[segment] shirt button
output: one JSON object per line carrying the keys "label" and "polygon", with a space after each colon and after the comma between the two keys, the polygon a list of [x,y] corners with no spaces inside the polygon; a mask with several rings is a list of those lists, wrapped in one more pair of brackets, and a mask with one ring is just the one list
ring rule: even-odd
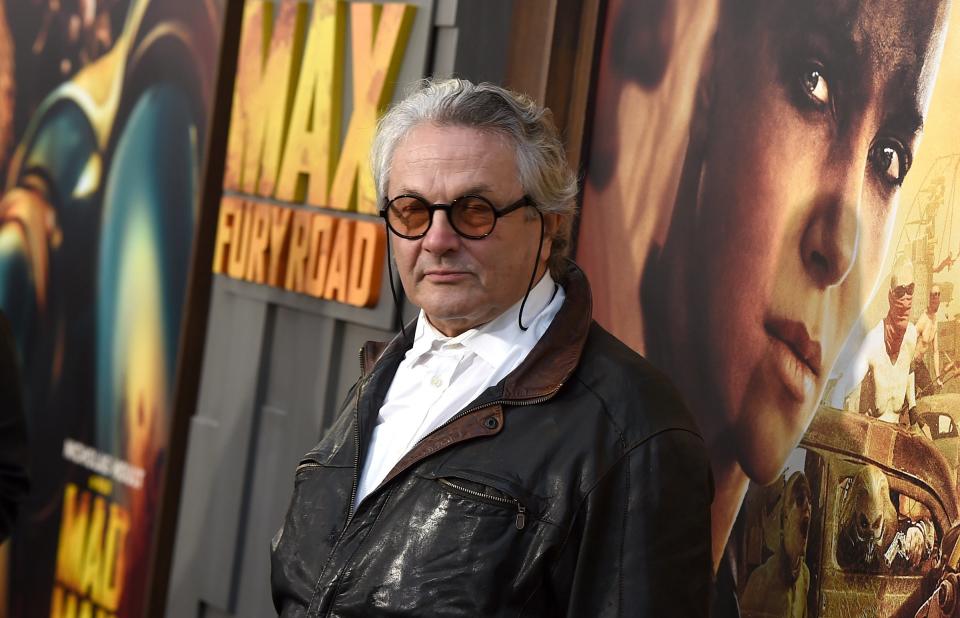
{"label": "shirt button", "polygon": [[440,378],[436,376],[433,376],[431,380],[431,385],[437,388],[441,388],[442,382]]}

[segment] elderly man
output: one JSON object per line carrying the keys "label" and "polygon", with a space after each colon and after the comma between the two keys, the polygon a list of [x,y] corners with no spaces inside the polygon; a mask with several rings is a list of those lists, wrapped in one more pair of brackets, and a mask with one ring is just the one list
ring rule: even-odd
{"label": "elderly man", "polygon": [[393,108],[381,121],[372,152],[374,175],[400,278],[408,298],[421,309],[417,321],[387,345],[367,344],[361,352],[361,377],[345,401],[338,420],[297,469],[292,504],[272,550],[274,602],[281,616],[706,616],[711,576],[710,525],[711,478],[702,440],[673,388],[659,372],[592,321],[589,287],[582,272],[564,257],[577,187],[549,113],[528,99],[492,85],[452,80],[429,83]]}

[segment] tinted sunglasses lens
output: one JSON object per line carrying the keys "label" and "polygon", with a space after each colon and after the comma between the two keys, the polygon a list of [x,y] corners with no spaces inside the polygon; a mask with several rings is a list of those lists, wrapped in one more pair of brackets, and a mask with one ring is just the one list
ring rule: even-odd
{"label": "tinted sunglasses lens", "polygon": [[910,284],[905,286],[897,286],[894,290],[894,294],[896,298],[901,298],[908,294],[912,295],[914,291],[914,284]]}
{"label": "tinted sunglasses lens", "polygon": [[430,225],[430,212],[428,206],[416,197],[401,196],[389,201],[387,208],[387,222],[392,231],[401,236],[418,236],[424,233]]}
{"label": "tinted sunglasses lens", "polygon": [[491,203],[477,196],[464,196],[455,201],[451,209],[451,217],[453,226],[457,232],[464,236],[471,237],[483,237],[491,232],[495,224],[495,211]]}

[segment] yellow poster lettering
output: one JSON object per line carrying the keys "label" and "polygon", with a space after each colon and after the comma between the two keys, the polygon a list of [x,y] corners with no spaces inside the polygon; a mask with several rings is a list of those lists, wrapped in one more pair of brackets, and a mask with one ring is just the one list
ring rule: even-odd
{"label": "yellow poster lettering", "polygon": [[234,240],[230,244],[227,260],[227,272],[232,278],[242,279],[245,273],[249,249],[250,219],[251,205],[241,201],[239,215],[235,224],[236,228]]}
{"label": "yellow poster lettering", "polygon": [[84,551],[90,514],[91,493],[87,492],[81,492],[76,484],[66,482],[65,487],[57,555],[56,580],[73,589],[80,589],[84,560]]}
{"label": "yellow poster lettering", "polygon": [[309,234],[312,216],[309,211],[297,210],[293,217],[285,283],[284,287],[291,291],[303,293],[307,258],[309,250]]}
{"label": "yellow poster lettering", "polygon": [[291,209],[279,207],[271,207],[271,225],[269,267],[267,283],[272,286],[279,287],[282,283],[281,273],[285,272],[288,250],[287,243],[292,215]]}
{"label": "yellow poster lettering", "polygon": [[284,150],[276,192],[276,196],[279,200],[301,202],[306,199],[309,203],[320,206],[327,204],[330,181],[336,160],[340,135],[341,97],[343,74],[343,40],[345,20],[345,5],[339,0],[315,0],[302,66],[295,94],[287,140]]}
{"label": "yellow poster lettering", "polygon": [[415,12],[415,7],[401,4],[374,5],[365,3],[351,3],[351,13],[353,108],[344,145],[337,167],[330,196],[330,207],[348,211],[354,204],[357,211],[374,215],[377,210],[372,174],[368,164],[368,156],[377,120],[390,98],[403,55]]}
{"label": "yellow poster lettering", "polygon": [[104,561],[102,540],[106,521],[106,503],[102,497],[96,497],[94,501],[85,542],[84,560],[80,584],[78,591],[81,595],[93,595],[96,591],[98,580],[103,569]]}
{"label": "yellow poster lettering", "polygon": [[375,306],[379,298],[379,282],[382,276],[386,238],[383,226],[376,223],[360,221],[356,223],[354,235],[347,294],[347,303],[361,307]]}
{"label": "yellow poster lettering", "polygon": [[351,252],[350,253],[353,230],[356,222],[346,219],[341,219],[336,227],[333,247],[331,251],[330,264],[323,294],[324,298],[343,302],[347,302],[348,281]]}
{"label": "yellow poster lettering", "polygon": [[51,600],[51,617],[93,616],[94,609],[100,615],[110,615],[118,609],[122,592],[125,542],[130,528],[130,515],[126,509],[88,491],[80,490],[74,483],[66,483],[56,568],[56,583]]}
{"label": "yellow poster lettering", "polygon": [[251,223],[250,228],[249,254],[247,260],[247,265],[245,279],[260,284],[266,283],[267,265],[271,229],[270,206],[263,204],[252,204],[250,212]]}
{"label": "yellow poster lettering", "polygon": [[231,116],[231,128],[226,159],[225,184],[227,188],[265,196],[273,194],[280,161],[292,94],[303,50],[305,18],[308,6],[300,2],[277,2],[276,16],[273,2],[253,1],[246,3],[241,34],[241,46]]}
{"label": "yellow poster lettering", "polygon": [[90,600],[81,601],[77,618],[94,618],[94,609],[92,604]]}
{"label": "yellow poster lettering", "polygon": [[93,598],[96,603],[110,612],[114,612],[118,609],[122,592],[123,579],[122,575],[125,569],[124,551],[127,535],[130,529],[130,515],[128,511],[117,504],[111,504],[109,521],[104,542],[104,559]]}
{"label": "yellow poster lettering", "polygon": [[51,602],[51,618],[77,618],[77,596],[65,590],[60,585],[55,585],[53,591]]}
{"label": "yellow poster lettering", "polygon": [[105,477],[98,475],[93,475],[88,478],[87,487],[91,490],[102,495],[107,496],[111,495],[113,488],[113,484],[111,480]]}
{"label": "yellow poster lettering", "polygon": [[230,246],[238,241],[239,233],[239,220],[242,214],[242,202],[238,198],[230,197],[224,197],[221,201],[219,212],[219,218],[215,243],[213,269],[214,274],[227,272],[227,259]]}
{"label": "yellow poster lettering", "polygon": [[326,215],[316,214],[312,218],[310,233],[310,247],[307,268],[307,278],[304,291],[313,296],[322,297],[330,260],[330,252],[337,219]]}

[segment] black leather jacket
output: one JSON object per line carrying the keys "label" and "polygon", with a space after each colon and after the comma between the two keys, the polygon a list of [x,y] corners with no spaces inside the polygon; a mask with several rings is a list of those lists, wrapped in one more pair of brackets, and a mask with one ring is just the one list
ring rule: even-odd
{"label": "black leather jacket", "polygon": [[699,616],[707,615],[711,580],[710,508],[712,484],[703,442],[671,384],[647,362],[592,321],[589,287],[582,272],[573,265],[562,282],[568,298],[539,343],[514,372],[416,445],[352,514],[350,509],[364,455],[379,409],[408,344],[397,338],[388,346],[367,343],[361,355],[363,376],[349,393],[338,420],[297,468],[292,503],[272,550],[272,583],[275,606],[283,617],[320,616]]}

